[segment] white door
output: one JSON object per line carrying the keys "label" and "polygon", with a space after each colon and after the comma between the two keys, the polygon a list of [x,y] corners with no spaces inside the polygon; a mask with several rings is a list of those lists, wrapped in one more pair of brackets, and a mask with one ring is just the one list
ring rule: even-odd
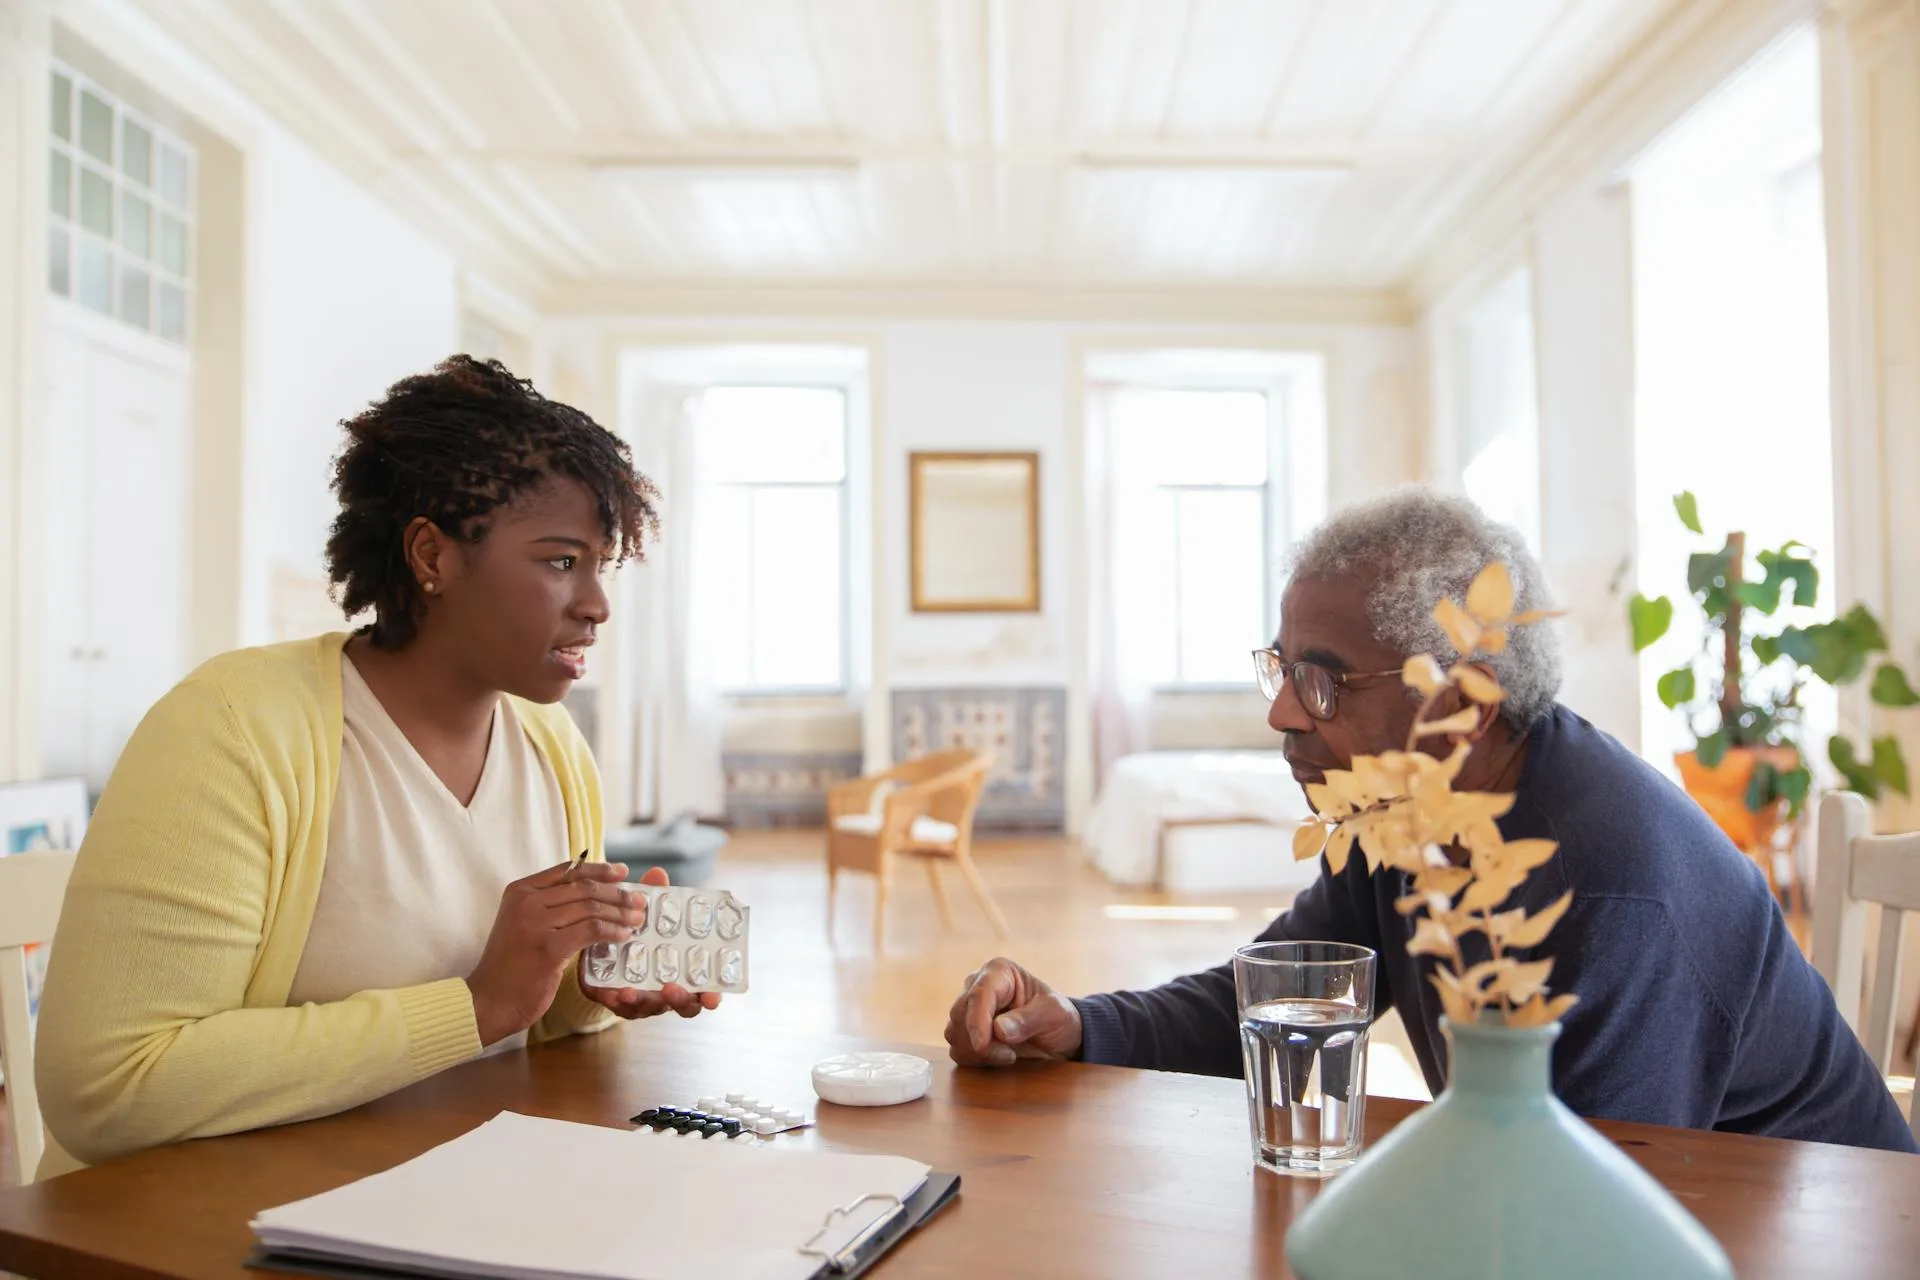
{"label": "white door", "polygon": [[190,376],[184,352],[80,316],[59,315],[48,331],[47,553],[43,561],[46,648],[42,717],[43,770],[50,775],[79,775],[97,792],[141,717],[185,672],[190,457],[189,406]]}

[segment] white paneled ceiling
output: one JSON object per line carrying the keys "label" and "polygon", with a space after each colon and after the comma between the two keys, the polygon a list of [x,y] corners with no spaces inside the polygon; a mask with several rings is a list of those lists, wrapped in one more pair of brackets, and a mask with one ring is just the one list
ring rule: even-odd
{"label": "white paneled ceiling", "polygon": [[668,286],[762,283],[874,286],[1153,287],[1392,291],[1477,190],[1472,175],[1536,142],[1626,51],[1686,0],[136,0],[137,5],[300,134],[475,261],[552,300]]}

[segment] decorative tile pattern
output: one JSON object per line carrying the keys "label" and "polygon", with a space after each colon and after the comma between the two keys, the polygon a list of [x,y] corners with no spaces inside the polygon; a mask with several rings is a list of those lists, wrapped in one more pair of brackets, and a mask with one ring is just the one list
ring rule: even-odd
{"label": "decorative tile pattern", "polygon": [[1057,687],[1020,688],[900,689],[893,690],[893,749],[897,760],[940,750],[964,748],[991,753],[994,762],[975,825],[982,829],[1061,830],[1064,824],[1064,734],[1065,690]]}
{"label": "decorative tile pattern", "polygon": [[860,775],[862,760],[858,752],[729,752],[722,755],[726,810],[729,824],[736,827],[817,826],[825,824],[827,788],[838,782]]}

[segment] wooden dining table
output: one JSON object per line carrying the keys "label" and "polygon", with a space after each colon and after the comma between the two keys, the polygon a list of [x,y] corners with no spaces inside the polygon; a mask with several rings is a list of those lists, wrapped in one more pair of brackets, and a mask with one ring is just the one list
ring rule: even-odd
{"label": "wooden dining table", "polygon": [[[638,1111],[738,1090],[783,1106],[811,1102],[810,1066],[824,1056],[856,1049],[902,1048],[935,1062],[933,1085],[923,1101],[874,1109],[819,1105],[816,1125],[768,1140],[795,1146],[908,1156],[963,1177],[960,1197],[881,1262],[877,1275],[1047,1277],[1283,1276],[1286,1228],[1322,1185],[1253,1169],[1243,1088],[1239,1081],[1065,1063],[987,1070],[953,1068],[942,1051],[807,1034],[778,1038],[713,1022],[664,1019],[479,1060],[338,1116],[146,1152],[0,1194],[0,1268],[40,1280],[258,1277],[244,1268],[256,1212],[330,1189],[405,1161],[505,1110],[623,1128]],[[1722,1244],[1743,1277],[1920,1277],[1920,1157],[1800,1142],[1606,1122],[1597,1127],[1658,1179]],[[1418,1104],[1378,1097],[1368,1101],[1367,1138],[1374,1142]],[[591,1223],[530,1224],[530,1230],[592,1230]]]}

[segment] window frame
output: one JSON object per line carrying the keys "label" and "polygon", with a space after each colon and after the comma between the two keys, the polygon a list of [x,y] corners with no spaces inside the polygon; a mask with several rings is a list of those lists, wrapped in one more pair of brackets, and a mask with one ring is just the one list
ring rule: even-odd
{"label": "window frame", "polygon": [[[1171,484],[1150,486],[1153,491],[1174,494],[1174,570],[1173,617],[1179,618],[1185,593],[1183,578],[1179,568],[1179,546],[1182,520],[1180,498],[1187,493],[1231,493],[1258,492],[1261,497],[1262,616],[1273,617],[1277,606],[1273,580],[1275,567],[1271,541],[1275,524],[1271,477],[1272,459],[1269,455],[1269,480],[1260,484]],[[1154,694],[1208,694],[1241,691],[1247,686],[1245,681],[1208,681],[1184,679],[1180,674],[1185,654],[1181,630],[1176,620],[1173,633],[1174,675],[1173,680],[1156,682],[1153,687]]]}
{"label": "window frame", "polygon": [[[47,165],[55,155],[65,158],[70,172],[66,214],[54,213],[50,195],[47,208],[48,242],[43,248],[42,284],[49,301],[186,353],[194,349],[198,256],[198,152],[190,141],[71,63],[56,58],[50,63],[46,86],[50,101],[57,81],[67,81],[70,137],[55,134],[50,112],[45,138]],[[112,160],[104,163],[87,152],[80,141],[82,93],[89,93],[110,107]],[[83,247],[89,243],[104,248],[110,262],[110,307],[101,312],[81,299],[80,262]],[[90,172],[107,180],[114,230],[106,237],[84,225],[79,195],[82,176]],[[128,194],[148,205],[147,256],[138,259],[123,243],[122,220]],[[142,185],[123,171],[123,153],[129,123],[148,134],[149,179]],[[148,276],[146,322],[143,326],[123,316],[124,274],[130,268]],[[185,239],[185,270],[177,273],[163,263],[159,223],[163,214],[180,222]],[[164,153],[169,150],[181,156],[186,168],[186,204],[176,204],[164,194],[160,177]],[[181,295],[181,329],[178,337],[162,332],[160,300],[162,284],[177,287]],[[53,288],[51,238],[56,231],[66,237],[66,293]]]}
{"label": "window frame", "polygon": [[[1275,540],[1277,531],[1287,528],[1285,504],[1291,491],[1291,462],[1288,452],[1289,429],[1288,414],[1291,373],[1269,377],[1133,379],[1110,384],[1116,394],[1152,392],[1259,394],[1266,405],[1266,475],[1261,484],[1154,484],[1151,491],[1175,493],[1175,538],[1179,538],[1179,494],[1185,492],[1229,492],[1257,490],[1262,494],[1261,508],[1262,616],[1277,624],[1279,599],[1275,574],[1281,558]],[[1174,679],[1154,681],[1149,689],[1153,696],[1219,695],[1244,692],[1252,680],[1190,681],[1179,678],[1183,649],[1177,622],[1173,639]],[[1178,617],[1183,588],[1176,557],[1173,614]],[[1266,634],[1248,646],[1249,650],[1274,639]]]}
{"label": "window frame", "polygon": [[[839,481],[715,481],[714,488],[748,490],[749,517],[758,519],[752,504],[752,492],[765,489],[838,490],[840,580],[839,584],[837,680],[831,684],[805,685],[779,684],[717,685],[720,698],[732,702],[800,701],[845,699],[852,687],[851,586],[851,497],[853,430],[853,399],[851,389],[841,380],[761,378],[732,378],[712,383],[706,390],[765,389],[825,391],[838,395],[841,407],[842,469]],[[754,603],[749,587],[749,627],[753,626]],[[749,649],[749,667],[754,661]]]}

